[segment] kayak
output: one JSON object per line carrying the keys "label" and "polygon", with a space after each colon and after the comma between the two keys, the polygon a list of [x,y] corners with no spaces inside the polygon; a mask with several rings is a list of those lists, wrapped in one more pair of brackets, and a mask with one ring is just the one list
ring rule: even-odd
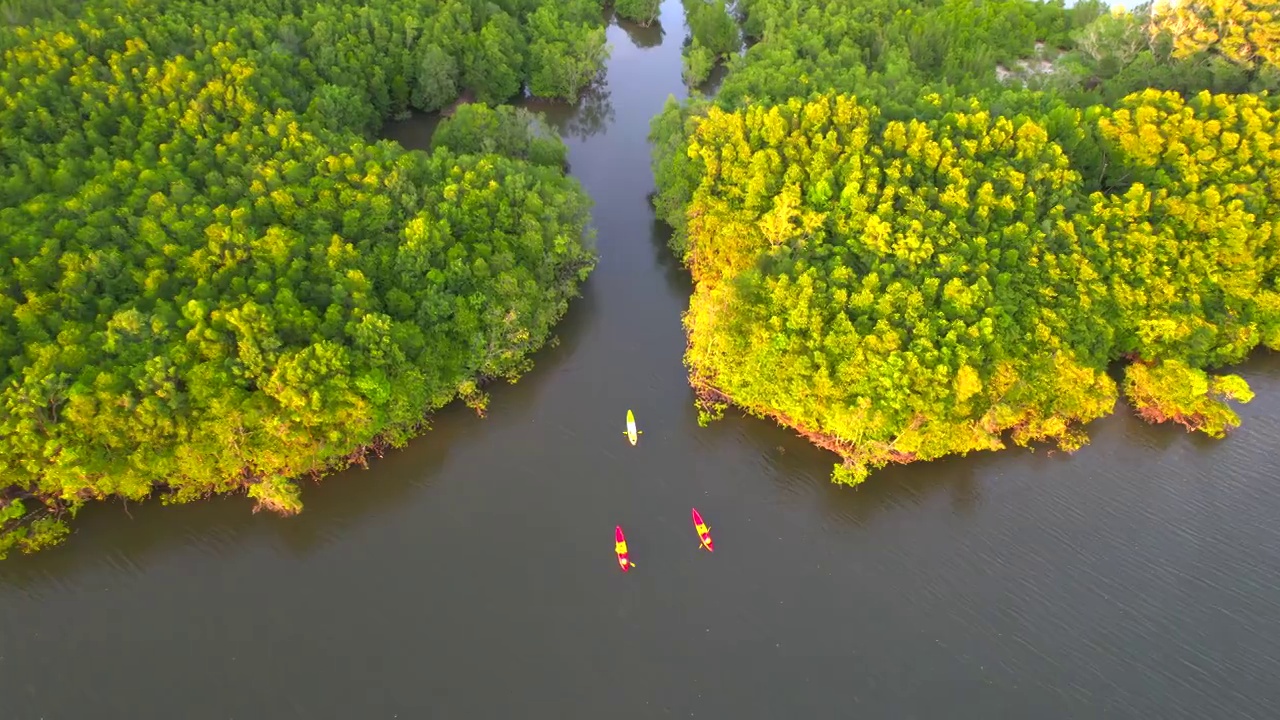
{"label": "kayak", "polygon": [[631,445],[637,445],[638,435],[643,433],[637,430],[633,412],[629,409],[626,416],[626,432],[623,434],[627,435]]}
{"label": "kayak", "polygon": [[692,519],[700,540],[700,549],[704,547],[709,551],[713,551],[713,542],[708,527],[695,507],[692,511]]}
{"label": "kayak", "polygon": [[615,531],[615,552],[617,556],[619,564],[623,572],[627,572],[630,567],[635,567],[634,563],[630,562],[624,534],[620,526],[616,526]]}

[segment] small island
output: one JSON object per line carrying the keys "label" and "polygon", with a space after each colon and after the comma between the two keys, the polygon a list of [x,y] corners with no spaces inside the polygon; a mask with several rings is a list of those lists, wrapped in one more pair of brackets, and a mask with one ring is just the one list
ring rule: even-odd
{"label": "small island", "polygon": [[1241,361],[1258,345],[1280,350],[1280,149],[1279,145],[1280,19],[1246,2],[1227,7],[1205,1],[1108,11],[1099,3],[1043,3],[1015,0],[901,3],[858,0],[740,0],[744,33],[755,42],[731,67],[716,97],[670,103],[652,125],[657,211],[675,230],[671,244],[692,272],[695,288],[685,320],[689,343],[686,360],[705,422],[732,405],[792,428],[841,457],[834,480],[857,485],[878,467],[1045,440],[1071,451],[1086,442],[1083,425],[1113,411],[1120,391],[1140,416],[1219,436],[1240,421],[1226,401],[1248,402],[1253,395],[1241,377],[1209,371]]}

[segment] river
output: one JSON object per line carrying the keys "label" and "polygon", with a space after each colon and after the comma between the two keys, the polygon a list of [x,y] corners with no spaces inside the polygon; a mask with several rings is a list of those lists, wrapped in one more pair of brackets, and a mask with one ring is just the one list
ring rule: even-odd
{"label": "river", "polygon": [[[74,523],[77,532],[63,547],[0,562],[0,716],[7,720],[105,718],[737,718],[1274,718],[1280,703],[1280,492],[1275,484],[1280,424],[1280,360],[1260,355],[1240,369],[1259,395],[1241,410],[1243,426],[1221,442],[1142,423],[1125,407],[1089,427],[1094,442],[1072,456],[1020,449],[884,470],[856,490],[829,483],[833,458],[780,427],[730,411],[722,421],[699,429],[682,361],[689,280],[668,251],[645,196],[652,188],[646,129],[670,92],[682,98],[679,49],[685,35],[678,0],[666,0],[659,30],[609,28],[608,88],[575,111],[543,104],[569,143],[571,169],[594,197],[601,262],[533,370],[516,384],[493,387],[488,418],[451,406],[408,448],[305,489],[305,511],[293,519],[253,513],[243,496],[174,507],[104,505],[88,508]],[[431,122],[421,118],[396,124],[388,134],[413,147],[426,144]],[[688,514],[696,505],[715,532],[716,553],[699,552]],[[613,562],[612,531],[623,525],[637,567],[624,576]],[[628,407],[644,432],[635,448],[622,435]]]}

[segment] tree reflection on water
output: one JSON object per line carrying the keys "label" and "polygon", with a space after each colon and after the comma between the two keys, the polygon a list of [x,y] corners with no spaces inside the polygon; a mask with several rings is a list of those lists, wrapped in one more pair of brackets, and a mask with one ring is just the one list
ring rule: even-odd
{"label": "tree reflection on water", "polygon": [[584,140],[600,132],[613,122],[615,113],[606,79],[601,78],[585,89],[576,106],[571,106],[559,101],[530,98],[519,104],[544,116],[548,124],[564,136]]}
{"label": "tree reflection on water", "polygon": [[630,40],[640,49],[646,49],[660,46],[663,40],[664,32],[660,21],[655,19],[651,24],[646,27],[631,21],[619,19],[617,24],[627,35]]}
{"label": "tree reflection on water", "polygon": [[565,130],[567,134],[581,139],[585,139],[598,133],[614,121],[615,111],[606,80],[602,79],[586,89],[580,101],[577,111],[571,115]]}

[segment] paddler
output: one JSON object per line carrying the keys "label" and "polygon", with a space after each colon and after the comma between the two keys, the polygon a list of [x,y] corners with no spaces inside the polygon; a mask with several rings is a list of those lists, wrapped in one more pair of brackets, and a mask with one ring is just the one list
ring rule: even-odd
{"label": "paddler", "polygon": [[709,532],[709,528],[704,524],[697,524],[696,529],[702,542],[702,546],[711,551],[713,550],[712,545],[712,539]]}
{"label": "paddler", "polygon": [[615,552],[618,557],[619,565],[625,573],[629,567],[635,567],[635,564],[629,560],[627,546],[625,540],[621,535],[621,530],[619,527],[616,531]]}
{"label": "paddler", "polygon": [[700,549],[704,548],[709,551],[713,551],[713,542],[710,534],[709,529],[695,507],[692,512],[695,528],[700,540]]}

